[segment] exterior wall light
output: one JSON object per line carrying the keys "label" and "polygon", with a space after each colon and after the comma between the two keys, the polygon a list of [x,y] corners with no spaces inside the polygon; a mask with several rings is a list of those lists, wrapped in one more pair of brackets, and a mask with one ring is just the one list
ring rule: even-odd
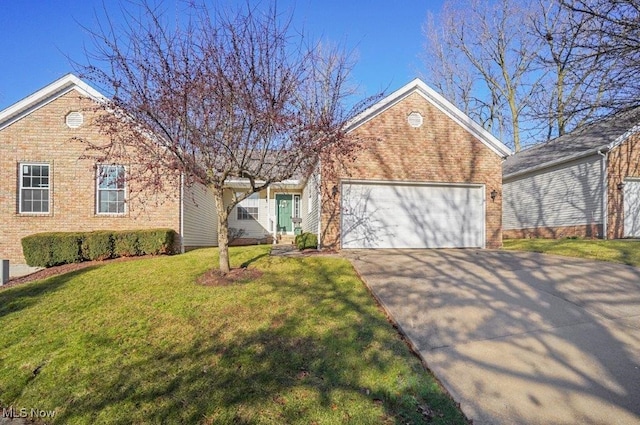
{"label": "exterior wall light", "polygon": [[498,194],[498,192],[494,189],[490,192],[490,196],[492,200],[492,202],[494,202]]}

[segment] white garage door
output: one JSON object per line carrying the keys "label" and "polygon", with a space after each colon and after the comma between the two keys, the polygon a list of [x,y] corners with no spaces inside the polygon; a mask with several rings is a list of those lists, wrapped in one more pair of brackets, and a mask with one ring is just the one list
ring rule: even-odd
{"label": "white garage door", "polygon": [[625,180],[623,192],[624,212],[624,237],[640,237],[640,180]]}
{"label": "white garage door", "polygon": [[480,186],[374,184],[362,183],[343,183],[342,188],[342,211],[341,234],[342,248],[440,248],[463,247],[484,247],[485,210],[484,199],[484,188]]}

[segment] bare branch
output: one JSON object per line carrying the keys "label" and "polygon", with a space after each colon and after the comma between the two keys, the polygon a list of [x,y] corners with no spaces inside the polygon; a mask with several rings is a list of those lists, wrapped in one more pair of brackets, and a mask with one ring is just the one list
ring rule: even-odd
{"label": "bare branch", "polygon": [[[350,60],[342,49],[308,41],[306,37],[291,28],[291,16],[279,13],[274,6],[252,6],[250,2],[236,9],[208,8],[205,2],[189,2],[182,14],[171,20],[167,12],[149,1],[141,0],[136,7],[122,10],[123,24],[118,26],[107,16],[99,30],[92,33],[96,48],[85,66],[81,67],[82,74],[106,89],[111,96],[101,120],[102,129],[111,136],[113,143],[108,146],[91,146],[105,157],[128,156],[128,161],[145,165],[147,184],[157,186],[160,179],[152,175],[170,173],[184,175],[187,183],[200,183],[213,188],[218,206],[221,254],[221,270],[228,271],[227,238],[229,213],[238,202],[273,183],[308,174],[318,162],[321,154],[347,155],[358,146],[344,131],[345,124],[377,98],[368,99],[350,108],[345,106],[354,91],[349,84]],[[232,195],[232,202],[222,205],[226,181],[239,178],[248,180],[250,188],[243,196]]]}

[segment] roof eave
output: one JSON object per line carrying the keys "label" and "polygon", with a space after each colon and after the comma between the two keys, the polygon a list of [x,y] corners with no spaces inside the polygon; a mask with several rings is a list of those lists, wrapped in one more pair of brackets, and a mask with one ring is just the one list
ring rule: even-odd
{"label": "roof eave", "polygon": [[[274,182],[270,184],[271,188],[283,188],[296,189],[304,187],[304,182],[300,179],[289,179],[279,182]],[[224,187],[234,189],[245,189],[250,187],[250,183],[248,179],[242,179],[237,178],[233,179],[227,179],[224,183]],[[260,185],[266,183],[263,181],[256,181],[256,183]]]}
{"label": "roof eave", "polygon": [[640,131],[640,124],[637,124],[627,131],[621,135],[608,145],[607,146],[609,150],[611,150],[625,142],[628,139],[635,134],[639,133]]}
{"label": "roof eave", "polygon": [[599,152],[604,153],[610,151],[610,145],[603,145],[593,149],[591,149],[561,158],[536,165],[532,167],[508,174],[503,174],[503,180],[515,178],[531,173],[556,166],[564,163],[569,162],[586,157],[599,154]]}
{"label": "roof eave", "polygon": [[10,125],[25,116],[53,101],[72,90],[76,90],[95,101],[100,102],[106,101],[106,97],[74,75],[68,74],[21,100],[8,107],[0,112],[0,130]]}

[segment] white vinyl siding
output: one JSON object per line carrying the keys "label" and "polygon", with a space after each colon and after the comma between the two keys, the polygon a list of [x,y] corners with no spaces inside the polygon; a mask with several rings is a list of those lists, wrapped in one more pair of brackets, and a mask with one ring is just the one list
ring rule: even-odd
{"label": "white vinyl siding", "polygon": [[314,172],[309,178],[303,190],[301,198],[301,213],[302,223],[301,225],[304,232],[318,233],[319,207],[320,209],[319,200],[319,176]]}
{"label": "white vinyl siding", "polygon": [[597,155],[511,179],[505,179],[503,183],[503,225],[505,230],[545,227],[559,227],[602,223],[602,180],[601,157]]}
{"label": "white vinyl siding", "polygon": [[201,184],[195,184],[192,186],[184,189],[183,200],[183,243],[185,247],[218,246],[217,229],[217,215],[214,197],[212,191]]}
{"label": "white vinyl siding", "polygon": [[39,163],[19,163],[20,170],[19,209],[19,213],[36,214],[48,214],[50,211],[50,165]]}
{"label": "white vinyl siding", "polygon": [[341,211],[341,248],[429,248],[484,247],[485,210],[484,187],[479,185],[419,184],[402,184],[390,183],[344,183],[341,189],[342,200]]}
{"label": "white vinyl siding", "polygon": [[[238,208],[243,208],[239,205],[236,206],[229,216],[229,223],[230,235],[234,235],[238,238],[248,238],[261,239],[267,237],[270,233],[268,230],[268,205],[265,191],[258,192],[252,202],[252,206],[257,215],[257,219],[238,219]],[[231,194],[224,200],[229,203],[231,200]]]}

